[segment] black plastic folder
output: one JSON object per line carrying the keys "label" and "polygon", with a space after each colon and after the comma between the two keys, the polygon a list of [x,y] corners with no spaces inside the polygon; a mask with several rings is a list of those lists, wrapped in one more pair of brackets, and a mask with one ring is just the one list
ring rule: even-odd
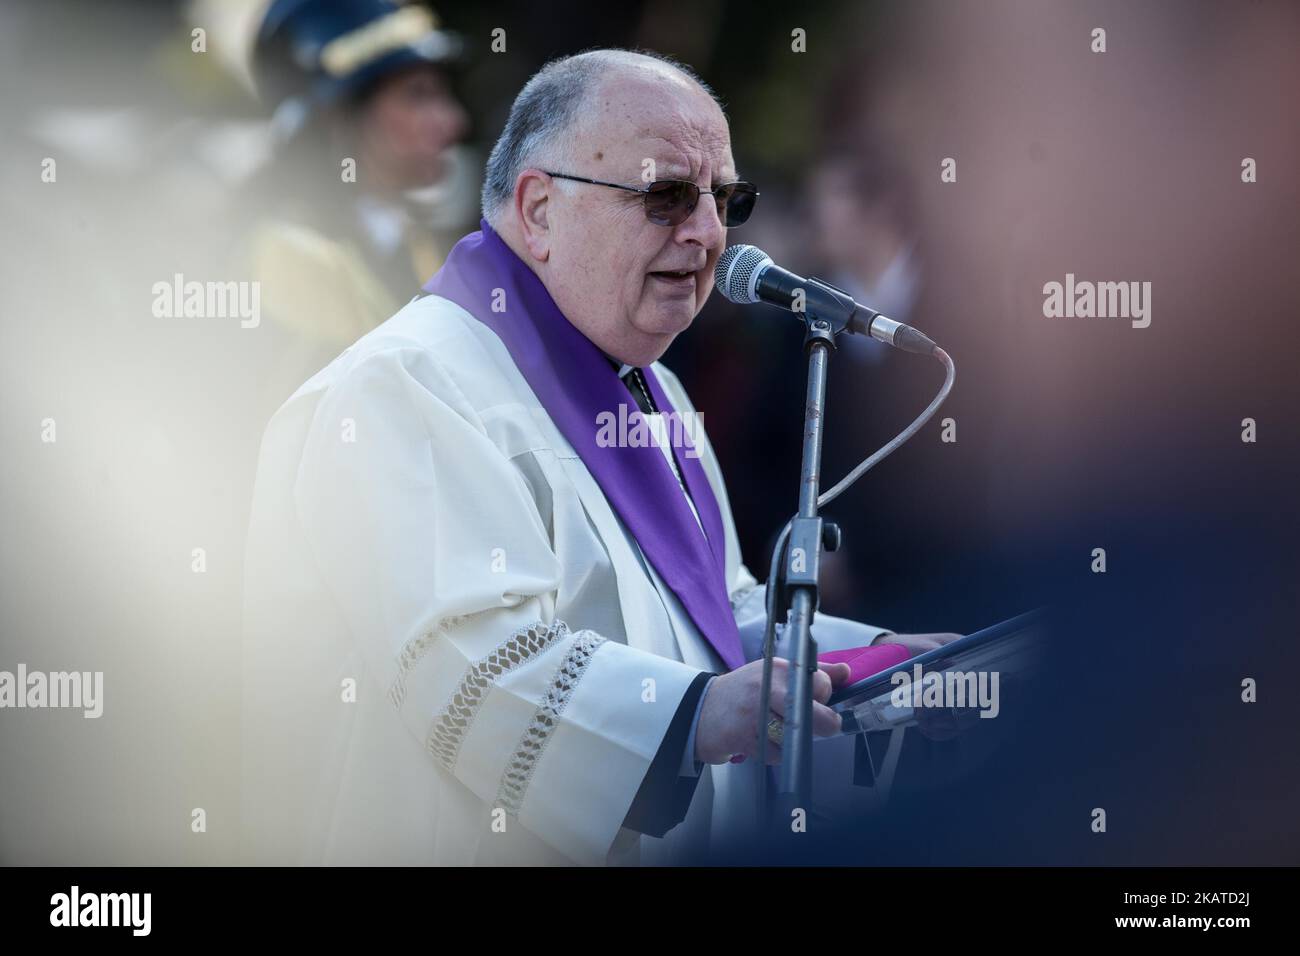
{"label": "black plastic folder", "polygon": [[852,705],[889,693],[894,687],[890,677],[901,670],[911,675],[919,665],[923,673],[956,669],[999,669],[1020,673],[1032,667],[1034,639],[1041,637],[1047,614],[1043,609],[1035,609],[960,638],[948,644],[907,660],[833,692],[829,702],[832,706],[845,704]]}

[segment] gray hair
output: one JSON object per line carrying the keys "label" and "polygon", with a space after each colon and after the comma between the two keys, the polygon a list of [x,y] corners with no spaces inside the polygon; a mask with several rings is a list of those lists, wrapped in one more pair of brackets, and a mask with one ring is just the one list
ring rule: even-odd
{"label": "gray hair", "polygon": [[635,65],[638,60],[649,60],[669,66],[690,80],[722,106],[715,92],[690,68],[664,55],[649,51],[614,49],[596,49],[548,61],[524,86],[514,101],[504,128],[487,159],[481,196],[482,211],[485,219],[495,224],[502,210],[511,200],[516,179],[522,170],[540,161],[558,145],[577,119],[581,108],[603,78],[613,69]]}

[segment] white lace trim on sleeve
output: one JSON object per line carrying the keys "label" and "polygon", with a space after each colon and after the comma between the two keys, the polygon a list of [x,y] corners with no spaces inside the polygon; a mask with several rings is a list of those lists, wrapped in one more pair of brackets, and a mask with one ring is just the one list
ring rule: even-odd
{"label": "white lace trim on sleeve", "polygon": [[433,644],[449,631],[454,629],[487,612],[483,611],[443,619],[428,631],[406,642],[398,657],[398,672],[389,689],[389,697],[394,707],[400,710],[406,696],[406,678]]}
{"label": "white lace trim on sleeve", "polygon": [[531,778],[544,749],[552,736],[560,716],[585,673],[595,652],[606,640],[589,630],[579,633],[553,678],[550,687],[541,702],[530,725],[521,738],[503,776],[498,794],[498,804],[513,816],[518,816]]}
{"label": "white lace trim on sleeve", "polygon": [[549,625],[540,620],[515,632],[489,654],[468,669],[448,704],[435,719],[425,747],[449,773],[453,770],[462,743],[491,685],[502,676],[538,655],[569,634],[568,625],[560,619]]}

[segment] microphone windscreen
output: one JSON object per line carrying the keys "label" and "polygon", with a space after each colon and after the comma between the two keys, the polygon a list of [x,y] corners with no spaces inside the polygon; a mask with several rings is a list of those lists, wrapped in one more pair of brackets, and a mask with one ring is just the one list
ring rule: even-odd
{"label": "microphone windscreen", "polygon": [[728,247],[721,255],[715,269],[715,285],[724,297],[737,304],[751,304],[759,301],[754,286],[754,278],[761,269],[772,262],[771,258],[756,246],[740,244]]}

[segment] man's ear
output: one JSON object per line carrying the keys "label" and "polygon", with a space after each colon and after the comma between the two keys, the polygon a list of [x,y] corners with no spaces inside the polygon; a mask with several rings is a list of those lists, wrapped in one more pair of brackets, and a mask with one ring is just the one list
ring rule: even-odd
{"label": "man's ear", "polygon": [[537,169],[524,169],[518,176],[513,194],[516,214],[520,222],[523,241],[531,255],[540,263],[548,260],[552,235],[548,219],[551,178]]}

